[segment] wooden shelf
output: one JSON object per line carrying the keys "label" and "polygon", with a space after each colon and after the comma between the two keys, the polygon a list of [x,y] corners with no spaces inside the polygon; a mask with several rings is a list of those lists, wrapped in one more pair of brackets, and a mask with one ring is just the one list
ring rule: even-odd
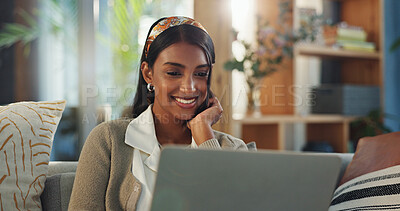
{"label": "wooden shelf", "polygon": [[324,114],[318,115],[313,114],[304,116],[296,115],[261,115],[257,116],[253,115],[244,116],[240,118],[234,118],[233,120],[240,125],[243,140],[247,142],[252,141],[256,141],[258,149],[273,149],[284,150],[285,148],[286,124],[299,123],[305,124],[306,128],[306,141],[318,141],[322,140],[330,143],[336,152],[347,152],[347,143],[349,139],[349,131],[348,131],[350,122],[356,119],[357,117]]}
{"label": "wooden shelf", "polygon": [[369,59],[380,60],[381,56],[379,52],[369,53],[370,52],[354,51],[346,50],[324,46],[319,45],[307,44],[299,44],[295,46],[295,54],[298,55],[316,56],[323,57],[331,57],[348,58]]}
{"label": "wooden shelf", "polygon": [[[334,18],[346,22],[350,25],[362,27],[367,34],[367,41],[375,43],[377,51],[373,52],[354,51],[314,44],[300,43],[294,46],[294,61],[288,61],[284,68],[264,79],[263,84],[267,87],[273,87],[277,84],[283,91],[287,87],[287,91],[278,94],[271,90],[262,92],[261,103],[269,106],[261,107],[261,112],[267,114],[281,114],[279,115],[272,115],[232,116],[238,133],[245,142],[256,141],[258,149],[274,149],[281,150],[292,149],[299,150],[303,142],[327,142],[332,146],[335,152],[347,152],[350,139],[350,123],[358,117],[353,116],[333,115],[294,115],[296,106],[292,103],[295,99],[290,90],[293,85],[304,87],[319,85],[316,81],[325,70],[326,75],[334,75],[335,80],[343,84],[369,85],[378,86],[382,89],[384,82],[383,74],[384,70],[383,59],[383,11],[383,0],[334,0],[341,3],[331,2],[325,5],[328,13],[338,17]],[[258,1],[257,12],[268,21],[274,22],[278,17],[274,15],[277,10],[278,0],[271,1]],[[286,100],[278,103],[284,106],[272,106],[273,96],[278,96]],[[315,62],[306,58],[311,56],[320,58],[320,62]],[[295,90],[295,95],[303,94],[309,90]],[[292,1],[295,3],[294,12],[297,8],[296,1]],[[301,20],[296,17],[293,22]],[[299,123],[304,125],[293,125],[293,123]],[[382,90],[380,96],[384,96]]]}
{"label": "wooden shelf", "polygon": [[240,122],[243,124],[263,124],[286,123],[339,123],[344,121],[349,122],[354,120],[358,117],[350,116],[337,115],[325,114],[315,114],[311,115],[307,115],[303,116],[297,115],[260,115],[258,116],[250,115],[242,117],[234,117],[233,120]]}

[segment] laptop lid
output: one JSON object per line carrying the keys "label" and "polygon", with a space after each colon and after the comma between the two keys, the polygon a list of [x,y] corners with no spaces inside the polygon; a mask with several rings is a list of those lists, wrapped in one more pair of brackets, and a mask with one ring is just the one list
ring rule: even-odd
{"label": "laptop lid", "polygon": [[333,155],[329,156],[325,155],[270,151],[245,152],[220,150],[207,150],[172,147],[165,147],[161,154],[157,178],[153,197],[152,210],[156,211],[161,210],[266,210],[327,210],[335,187],[341,163],[340,158]]}

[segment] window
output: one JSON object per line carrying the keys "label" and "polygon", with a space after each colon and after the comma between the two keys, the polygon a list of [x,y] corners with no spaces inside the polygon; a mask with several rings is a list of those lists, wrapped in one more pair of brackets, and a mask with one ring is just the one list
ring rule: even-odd
{"label": "window", "polygon": [[84,141],[93,127],[103,121],[119,118],[124,109],[126,109],[133,103],[138,75],[139,61],[145,37],[149,28],[154,21],[163,16],[180,15],[193,17],[193,0],[98,0],[90,1],[68,0],[53,0],[49,1],[41,1],[39,8],[40,13],[39,24],[42,31],[39,38],[39,75],[40,79],[39,90],[41,100],[58,99],[67,99],[67,107],[55,136],[51,160],[77,160]]}

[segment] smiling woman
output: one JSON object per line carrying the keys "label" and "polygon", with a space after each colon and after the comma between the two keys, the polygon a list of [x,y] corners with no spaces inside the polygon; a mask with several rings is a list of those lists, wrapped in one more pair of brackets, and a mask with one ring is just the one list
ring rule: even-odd
{"label": "smiling woman", "polygon": [[[153,112],[155,117],[159,124],[168,125],[163,132],[162,128],[156,128],[160,134],[158,139],[161,144],[168,143],[174,143],[175,138],[171,140],[168,136],[161,135],[170,133],[170,129],[179,128],[186,128],[186,123],[193,124],[190,120],[197,114],[197,110],[203,103],[207,103],[206,99],[208,91],[208,74],[210,70],[206,60],[206,56],[200,47],[183,42],[179,42],[168,47],[161,52],[158,57],[152,68],[149,68],[147,61],[142,63],[142,70],[143,76],[147,83],[154,86],[155,97],[153,107]],[[173,135],[183,143],[191,143],[191,135],[189,129],[183,134],[177,133]],[[218,114],[211,119],[219,118],[219,114],[222,113],[222,109],[218,102],[213,107],[214,111],[211,115]],[[211,132],[205,137],[197,137],[197,145],[209,139],[214,138]],[[177,124],[165,124],[169,122],[173,122]]]}
{"label": "smiling woman", "polygon": [[157,96],[160,95],[154,103],[154,111],[160,115],[163,113],[175,118],[183,120],[191,119],[195,113],[195,109],[201,105],[201,103],[205,101],[207,93],[207,84],[209,69],[204,52],[197,46],[188,44],[184,42],[180,42],[167,48],[161,52],[157,60],[151,69],[146,62],[142,63],[142,69],[143,75],[147,83],[153,84]]}
{"label": "smiling woman", "polygon": [[69,210],[113,210],[117,209],[130,210],[149,210],[151,203],[161,149],[166,144],[179,144],[188,146],[192,148],[200,148],[248,150],[243,141],[226,134],[216,131],[211,128],[221,117],[223,110],[217,98],[213,96],[210,87],[212,68],[215,61],[214,46],[210,36],[200,23],[190,18],[174,16],[160,19],[153,24],[148,33],[141,59],[139,79],[132,112],[133,119],[121,119],[104,123],[96,127],[90,134],[84,146],[80,157],[69,207]]}

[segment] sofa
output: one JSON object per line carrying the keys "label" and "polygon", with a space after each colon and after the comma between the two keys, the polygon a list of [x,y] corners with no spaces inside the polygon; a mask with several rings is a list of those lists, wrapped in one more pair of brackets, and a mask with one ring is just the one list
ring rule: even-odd
{"label": "sofa", "polygon": [[[41,195],[41,199],[43,210],[67,210],[75,176],[75,173],[78,162],[53,161],[49,163],[49,167],[46,181],[44,190]],[[344,173],[346,168],[351,161],[354,154],[346,153],[317,153],[322,156],[329,155],[336,155],[341,158],[342,164],[339,176],[337,181],[339,182]]]}
{"label": "sofa", "polygon": [[[78,162],[49,162],[53,138],[66,103],[63,99],[59,101],[25,102],[16,103],[0,107],[0,209],[27,210],[67,210],[73,185]],[[373,137],[366,137],[359,140],[355,154],[343,154],[329,153],[339,156],[342,162],[340,173],[336,184],[341,185],[336,191],[332,203],[336,200],[336,206],[331,210],[349,210],[360,207],[369,208],[373,207],[377,208],[383,207],[400,210],[400,131]],[[377,190],[371,195],[371,189]],[[329,154],[320,153],[321,157]],[[357,195],[354,188],[359,188]],[[350,200],[345,200],[350,194]]]}
{"label": "sofa", "polygon": [[[15,103],[0,107],[0,149],[0,210],[35,210],[67,210],[73,185],[78,162],[49,162],[52,144],[54,135],[66,104],[65,100],[58,101],[22,102]],[[338,154],[342,159],[342,175],[346,167],[352,158],[352,154]],[[251,148],[252,144],[247,146]]]}
{"label": "sofa", "polygon": [[68,206],[71,193],[75,176],[75,174],[78,162],[76,161],[68,161],[70,162],[62,161],[51,161],[49,164],[47,177],[44,188],[43,192],[40,196],[43,210],[68,210]]}

